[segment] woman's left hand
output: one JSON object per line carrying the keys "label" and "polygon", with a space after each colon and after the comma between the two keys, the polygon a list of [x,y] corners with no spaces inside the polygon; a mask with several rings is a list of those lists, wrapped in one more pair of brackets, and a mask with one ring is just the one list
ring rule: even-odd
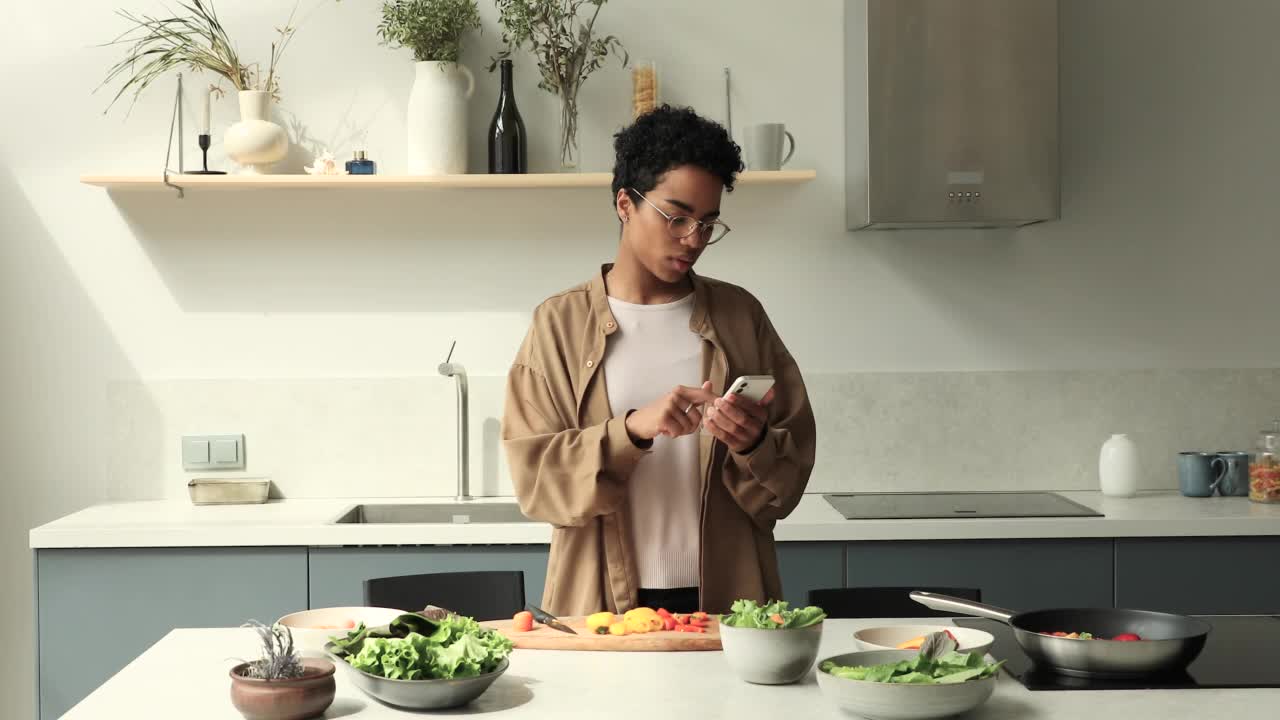
{"label": "woman's left hand", "polygon": [[734,452],[743,453],[753,449],[761,441],[768,418],[767,406],[773,401],[776,388],[771,388],[759,402],[735,395],[715,400],[712,407],[706,408],[703,420],[703,425],[709,433],[724,443]]}

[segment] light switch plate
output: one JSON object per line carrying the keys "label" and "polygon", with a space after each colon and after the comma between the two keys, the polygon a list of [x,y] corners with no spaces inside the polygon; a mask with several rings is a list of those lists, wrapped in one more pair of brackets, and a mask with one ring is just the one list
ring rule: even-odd
{"label": "light switch plate", "polygon": [[210,446],[207,440],[192,438],[184,438],[182,446],[182,459],[184,467],[194,466],[199,467],[206,466],[210,461]]}
{"label": "light switch plate", "polygon": [[240,459],[239,455],[240,443],[239,439],[221,439],[215,440],[211,443],[210,459],[216,466],[223,467],[238,463]]}
{"label": "light switch plate", "polygon": [[246,468],[245,455],[245,439],[243,434],[231,435],[187,435],[182,437],[182,454],[183,469],[187,471],[226,470],[242,470]]}

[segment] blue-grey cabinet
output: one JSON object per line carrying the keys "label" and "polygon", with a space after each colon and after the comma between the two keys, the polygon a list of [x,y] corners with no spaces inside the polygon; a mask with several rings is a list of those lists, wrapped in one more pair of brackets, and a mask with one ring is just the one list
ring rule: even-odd
{"label": "blue-grey cabinet", "polygon": [[847,545],[846,582],[848,586],[935,586],[980,588],[985,602],[1015,610],[1026,610],[1055,607],[1112,607],[1114,598],[1113,543],[1111,539],[1015,539],[1011,540],[905,541],[854,542]]}
{"label": "blue-grey cabinet", "polygon": [[[371,578],[424,573],[482,570],[520,570],[524,572],[527,600],[536,603],[541,599],[546,580],[547,546],[455,546],[451,547],[353,547],[313,548],[310,553],[310,575],[309,590],[311,607],[362,605],[362,582]],[[805,604],[808,590],[825,587],[839,587],[843,584],[844,543],[795,542],[778,544],[778,556],[785,599],[794,604]]]}
{"label": "blue-grey cabinet", "polygon": [[1141,538],[1116,539],[1116,604],[1120,607],[1148,609],[1185,614],[1280,614],[1280,576],[1273,569],[1280,558],[1280,537],[1251,536],[1247,537]]}
{"label": "blue-grey cabinet", "polygon": [[36,551],[38,682],[38,707],[41,720],[56,719],[174,628],[237,626],[253,618],[268,623],[289,612],[307,607],[307,560],[305,548],[216,548],[112,549],[49,549]]}
{"label": "blue-grey cabinet", "polygon": [[541,600],[546,578],[548,547],[540,545],[525,546],[357,547],[313,548],[310,552],[310,577],[308,583],[311,607],[363,605],[363,581],[373,578],[443,572],[500,570],[523,571],[527,601],[537,604]]}
{"label": "blue-grey cabinet", "polygon": [[788,542],[777,544],[777,553],[784,598],[793,608],[807,605],[808,592],[815,589],[844,587],[844,562],[845,544],[836,542]]}

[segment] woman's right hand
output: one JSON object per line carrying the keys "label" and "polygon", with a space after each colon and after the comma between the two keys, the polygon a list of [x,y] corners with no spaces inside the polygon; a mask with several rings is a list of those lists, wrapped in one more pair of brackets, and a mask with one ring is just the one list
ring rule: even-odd
{"label": "woman's right hand", "polygon": [[628,414],[625,421],[626,429],[633,440],[650,441],[660,435],[673,438],[697,432],[702,419],[702,406],[716,400],[716,396],[710,391],[711,384],[709,380],[700,387],[694,387],[679,385],[651,403]]}

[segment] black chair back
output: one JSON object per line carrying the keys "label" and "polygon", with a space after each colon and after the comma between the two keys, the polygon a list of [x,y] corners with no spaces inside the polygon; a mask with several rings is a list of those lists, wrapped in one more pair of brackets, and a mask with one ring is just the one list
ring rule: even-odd
{"label": "black chair back", "polygon": [[818,589],[811,590],[808,595],[808,604],[822,607],[830,618],[881,618],[954,617],[954,614],[930,609],[910,599],[909,594],[913,589],[948,595],[981,602],[981,590],[976,588],[912,586],[908,587],[865,587]]}
{"label": "black chair back", "polygon": [[411,575],[369,579],[364,582],[364,601],[367,606],[395,608],[411,612],[421,610],[430,604],[479,620],[509,619],[526,606],[523,571],[473,571]]}

